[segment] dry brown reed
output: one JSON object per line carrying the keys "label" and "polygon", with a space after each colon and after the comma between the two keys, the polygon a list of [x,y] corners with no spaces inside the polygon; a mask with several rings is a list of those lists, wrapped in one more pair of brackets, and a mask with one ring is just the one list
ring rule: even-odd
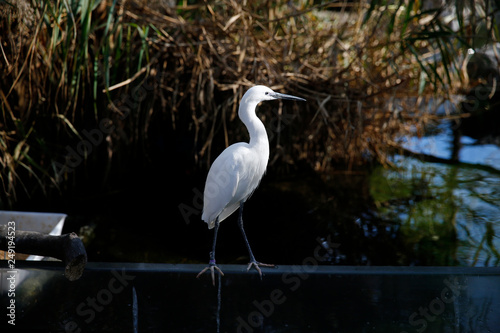
{"label": "dry brown reed", "polygon": [[[398,5],[377,5],[377,1],[356,3],[337,1],[316,4],[311,1],[240,1],[230,0],[192,4],[185,1],[173,7],[168,1],[83,1],[70,5],[65,1],[17,1],[2,5],[2,29],[0,34],[2,49],[1,107],[3,120],[0,126],[3,202],[15,201],[16,189],[25,187],[27,178],[39,189],[71,187],[79,168],[71,167],[67,146],[76,147],[83,140],[82,129],[97,128],[102,120],[110,120],[116,130],[103,136],[103,144],[83,152],[81,165],[101,170],[104,181],[116,164],[150,154],[151,142],[163,130],[169,133],[166,137],[189,142],[187,153],[200,165],[208,165],[213,158],[212,152],[247,136],[235,120],[239,99],[248,87],[259,84],[307,98],[308,104],[263,106],[261,114],[269,128],[274,152],[273,162],[279,160],[289,164],[304,160],[319,172],[329,171],[341,164],[349,168],[375,161],[386,163],[389,151],[398,146],[398,138],[419,131],[429,118],[418,107],[427,94],[447,96],[460,88],[460,84],[450,87],[451,82],[462,82],[460,69],[459,58],[434,63],[424,61],[423,54],[441,51],[435,43],[453,47],[458,55],[465,49],[463,44],[447,42],[451,35],[443,35],[437,10],[425,12],[413,1]],[[19,27],[18,34],[11,34],[13,24]],[[161,130],[156,128],[159,123],[167,126]]]}

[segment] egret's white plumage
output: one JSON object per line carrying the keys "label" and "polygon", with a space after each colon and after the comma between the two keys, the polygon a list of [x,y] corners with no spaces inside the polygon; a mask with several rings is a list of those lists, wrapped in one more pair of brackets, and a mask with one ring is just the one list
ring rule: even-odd
{"label": "egret's white plumage", "polygon": [[256,86],[249,89],[244,95],[241,101],[238,115],[247,128],[250,136],[250,143],[241,142],[234,144],[225,149],[217,158],[211,167],[207,177],[204,195],[204,206],[202,220],[208,223],[209,228],[213,228],[217,217],[222,221],[239,208],[240,202],[245,201],[255,190],[265,172],[269,158],[269,142],[265,127],[261,121],[256,115],[256,108],[259,102],[276,99],[272,90],[264,86]]}
{"label": "egret's white plumage", "polygon": [[210,229],[215,227],[213,247],[210,260],[210,266],[203,270],[198,276],[210,268],[214,281],[214,268],[222,273],[215,263],[215,248],[218,224],[240,207],[239,223],[249,251],[251,262],[248,268],[253,265],[260,272],[259,265],[265,265],[255,261],[243,228],[242,214],[243,204],[258,186],[265,172],[269,158],[269,142],[265,127],[256,114],[257,105],[263,101],[279,99],[288,99],[305,101],[304,99],[288,95],[277,93],[267,87],[259,85],[251,88],[244,94],[241,100],[238,113],[239,117],[246,127],[249,133],[250,139],[248,143],[244,142],[236,143],[225,149],[216,159],[209,170],[204,191],[204,205],[202,217]]}

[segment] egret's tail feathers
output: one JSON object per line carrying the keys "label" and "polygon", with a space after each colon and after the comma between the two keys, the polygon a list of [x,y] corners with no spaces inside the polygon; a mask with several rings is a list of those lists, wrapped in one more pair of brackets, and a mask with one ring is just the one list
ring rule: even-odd
{"label": "egret's tail feathers", "polygon": [[202,214],[201,220],[207,223],[209,229],[213,229],[215,226],[215,224],[216,218],[212,218],[212,216],[211,216],[204,210]]}
{"label": "egret's tail feathers", "polygon": [[212,213],[206,210],[203,211],[202,216],[202,220],[206,222],[208,224],[208,228],[211,229],[215,227],[215,222],[217,218],[219,222],[219,223],[226,219],[229,216],[235,211],[239,208],[240,202],[236,202],[227,206],[220,210],[216,211]]}
{"label": "egret's tail feathers", "polygon": [[207,221],[208,227],[209,229],[213,229],[215,225],[215,220],[212,221],[208,222]]}

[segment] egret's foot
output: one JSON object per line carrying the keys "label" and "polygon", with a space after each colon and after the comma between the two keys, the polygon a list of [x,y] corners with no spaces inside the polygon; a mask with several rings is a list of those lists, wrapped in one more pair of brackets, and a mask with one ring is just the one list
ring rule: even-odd
{"label": "egret's foot", "polygon": [[210,260],[209,262],[209,266],[205,267],[199,274],[198,272],[197,278],[198,278],[204,273],[208,270],[210,270],[213,284],[215,287],[215,270],[216,270],[221,274],[219,275],[224,276],[224,274],[218,266],[216,265],[215,260]]}
{"label": "egret's foot", "polygon": [[273,264],[267,264],[255,261],[251,261],[248,265],[247,268],[247,272],[253,267],[257,270],[261,279],[262,279],[262,272],[259,266],[264,267],[275,267],[275,265]]}

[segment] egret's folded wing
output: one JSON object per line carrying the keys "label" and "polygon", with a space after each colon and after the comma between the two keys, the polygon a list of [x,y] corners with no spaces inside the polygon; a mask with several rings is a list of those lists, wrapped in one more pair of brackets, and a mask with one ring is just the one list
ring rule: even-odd
{"label": "egret's folded wing", "polygon": [[241,176],[245,174],[245,166],[242,162],[245,148],[243,144],[236,144],[229,147],[216,159],[211,167],[207,177],[204,193],[204,206],[202,219],[209,224],[209,228],[213,227],[216,218],[219,216],[219,223],[233,213],[238,208],[239,204],[242,199],[240,194],[241,190],[240,186]]}

